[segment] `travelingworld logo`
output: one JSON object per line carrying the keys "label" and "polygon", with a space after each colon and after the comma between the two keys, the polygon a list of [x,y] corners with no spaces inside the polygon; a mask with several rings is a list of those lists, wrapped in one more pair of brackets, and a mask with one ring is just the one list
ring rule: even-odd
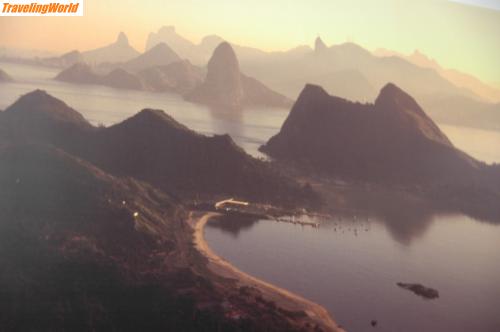
{"label": "travelingworld logo", "polygon": [[84,0],[40,0],[36,1],[28,0],[13,0],[9,1],[0,1],[1,7],[0,16],[83,16],[83,5]]}

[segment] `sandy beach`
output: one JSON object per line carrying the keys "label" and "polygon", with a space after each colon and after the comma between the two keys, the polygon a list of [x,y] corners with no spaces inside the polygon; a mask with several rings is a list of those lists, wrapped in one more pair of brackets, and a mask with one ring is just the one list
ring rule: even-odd
{"label": "sandy beach", "polygon": [[327,310],[320,305],[291,292],[254,277],[238,269],[222,258],[217,255],[208,245],[204,238],[204,228],[207,222],[218,214],[214,212],[209,212],[197,218],[191,217],[188,222],[194,230],[194,242],[196,249],[208,259],[208,268],[216,274],[222,277],[236,280],[239,287],[243,286],[252,287],[260,291],[264,300],[273,301],[277,306],[290,311],[302,311],[308,315],[304,320],[317,325],[326,331],[333,331],[340,332],[344,331],[333,319]]}

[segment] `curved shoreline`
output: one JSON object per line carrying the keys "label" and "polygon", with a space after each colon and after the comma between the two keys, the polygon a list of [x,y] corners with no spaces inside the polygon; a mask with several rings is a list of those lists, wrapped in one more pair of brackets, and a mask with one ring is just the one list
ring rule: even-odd
{"label": "curved shoreline", "polygon": [[213,217],[219,215],[218,213],[211,212],[206,213],[196,220],[190,219],[190,223],[194,230],[194,246],[200,253],[208,259],[207,267],[213,272],[218,275],[227,278],[235,279],[239,286],[249,286],[258,289],[266,300],[275,302],[281,308],[292,311],[302,311],[306,313],[310,321],[320,326],[326,331],[333,331],[340,332],[344,331],[333,319],[326,309],[322,306],[289,291],[252,276],[240,270],[216,254],[208,245],[204,238],[204,228],[208,221]]}

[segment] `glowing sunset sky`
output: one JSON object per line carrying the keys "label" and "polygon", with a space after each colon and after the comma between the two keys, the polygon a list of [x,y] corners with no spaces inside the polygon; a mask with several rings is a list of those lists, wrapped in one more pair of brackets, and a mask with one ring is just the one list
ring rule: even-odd
{"label": "glowing sunset sky", "polygon": [[500,0],[316,0],[141,0],[85,0],[85,17],[66,18],[48,17],[0,17],[0,45],[8,47],[54,50],[60,52],[76,49],[85,50],[108,44],[115,39],[118,32],[125,31],[133,46],[142,52],[148,33],[166,25],[174,25],[179,33],[196,42],[208,34],[217,34],[234,43],[270,50],[288,49],[302,44],[311,45],[318,34],[328,45],[351,41],[371,50],[382,48],[408,53],[416,49],[438,60],[442,65],[471,73],[488,82],[500,82]]}

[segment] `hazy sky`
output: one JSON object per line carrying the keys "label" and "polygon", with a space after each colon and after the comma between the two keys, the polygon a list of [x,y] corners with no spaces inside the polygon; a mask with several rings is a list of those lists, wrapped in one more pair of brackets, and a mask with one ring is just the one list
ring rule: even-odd
{"label": "hazy sky", "polygon": [[500,82],[500,0],[292,0],[85,0],[85,17],[64,18],[50,17],[0,17],[0,45],[10,47],[45,49],[63,51],[74,49],[86,50],[107,44],[115,39],[118,32],[123,30],[128,36],[133,46],[142,52],[148,33],[164,25],[175,25],[179,33],[196,42],[208,34],[217,34],[232,42],[269,50],[287,49],[302,44],[312,44],[318,34],[328,45],[351,41],[355,42],[371,50],[381,47],[407,53],[417,49],[438,60],[442,65],[469,72],[487,81]]}

